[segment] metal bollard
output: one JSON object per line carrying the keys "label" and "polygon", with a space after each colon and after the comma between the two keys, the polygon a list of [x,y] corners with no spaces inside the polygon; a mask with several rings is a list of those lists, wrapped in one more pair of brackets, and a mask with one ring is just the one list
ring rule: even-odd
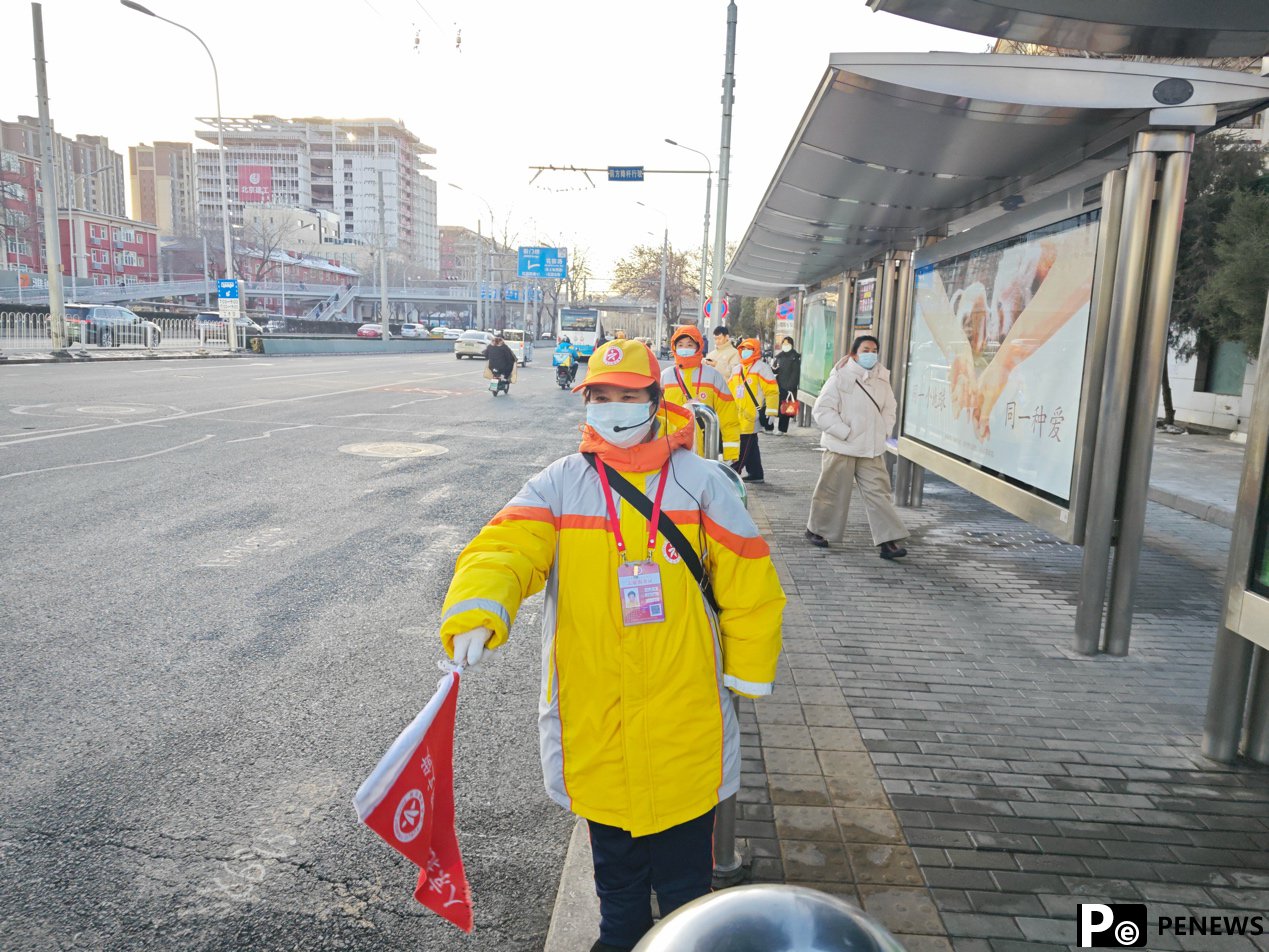
{"label": "metal bollard", "polygon": [[876,921],[842,899],[807,887],[776,884],[759,884],[713,893],[690,902],[660,921],[640,941],[633,952],[802,952],[905,952],[904,947]]}

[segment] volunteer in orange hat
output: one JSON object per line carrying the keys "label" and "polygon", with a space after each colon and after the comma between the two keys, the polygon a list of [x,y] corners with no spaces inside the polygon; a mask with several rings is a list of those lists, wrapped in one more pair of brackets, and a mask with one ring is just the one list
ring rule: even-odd
{"label": "volunteer in orange hat", "polygon": [[703,338],[697,326],[686,325],[675,328],[670,339],[675,363],[663,371],[661,377],[665,400],[670,403],[686,407],[690,401],[695,401],[711,408],[718,416],[721,433],[723,459],[730,462],[739,458],[739,424],[735,402],[726,380],[714,367],[703,363]]}
{"label": "volunteer in orange hat", "polygon": [[778,412],[779,392],[774,373],[762,358],[758,339],[750,338],[742,341],[738,348],[740,363],[729,382],[736,405],[740,424],[740,457],[732,466],[746,482],[764,483],[764,474],[756,430],[756,422],[764,407],[772,413]]}
{"label": "volunteer in orange hat", "polygon": [[445,602],[440,634],[446,651],[470,667],[506,641],[522,601],[545,588],[539,728],[544,781],[551,799],[588,820],[601,913],[599,951],[631,949],[651,925],[650,892],[655,888],[662,915],[711,890],[714,807],[740,787],[739,729],[728,691],[755,697],[771,693],[781,641],[781,617],[785,599],[764,541],[721,468],[693,453],[694,428],[687,410],[662,401],[659,367],[647,345],[624,339],[606,344],[591,357],[583,384],[587,419],[580,449],[535,475],[460,554]]}

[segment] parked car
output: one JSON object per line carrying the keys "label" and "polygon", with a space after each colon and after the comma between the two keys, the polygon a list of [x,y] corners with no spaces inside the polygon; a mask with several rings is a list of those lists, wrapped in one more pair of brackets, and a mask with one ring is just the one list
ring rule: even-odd
{"label": "parked car", "polygon": [[[202,339],[213,340],[217,338],[224,340],[225,331],[225,321],[219,312],[199,312],[196,316],[196,329]],[[247,337],[260,336],[265,332],[262,327],[249,317],[239,315],[235,321],[241,335],[244,331]]]}
{"label": "parked car", "polygon": [[285,320],[280,320],[276,319],[267,321],[263,326],[264,333],[280,333],[285,331]]}
{"label": "parked car", "polygon": [[449,340],[456,341],[465,333],[464,329],[446,327],[443,336],[445,340]]}
{"label": "parked car", "polygon": [[417,339],[422,339],[429,336],[426,328],[422,325],[415,323],[406,323],[401,325],[400,335],[402,338]]}
{"label": "parked car", "polygon": [[455,343],[455,353],[456,359],[469,358],[484,359],[489,345],[493,341],[493,336],[487,332],[474,330],[462,332]]}
{"label": "parked car", "polygon": [[[360,326],[355,334],[359,338],[382,339],[383,335],[383,331],[381,325],[376,323],[368,323]],[[388,332],[388,338],[391,339],[392,333]]]}
{"label": "parked car", "polygon": [[144,320],[127,308],[110,305],[91,305],[69,304],[65,306],[66,322],[65,326],[68,343],[79,342],[85,345],[93,343],[103,346],[120,346],[125,343],[146,344],[150,342],[146,333],[154,335],[152,343],[157,344],[161,336],[158,326],[152,322]]}

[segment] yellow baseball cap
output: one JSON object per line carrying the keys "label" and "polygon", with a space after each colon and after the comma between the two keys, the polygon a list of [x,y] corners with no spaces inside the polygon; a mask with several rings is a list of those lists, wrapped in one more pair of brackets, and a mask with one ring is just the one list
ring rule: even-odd
{"label": "yellow baseball cap", "polygon": [[589,359],[587,374],[583,381],[572,389],[574,393],[593,385],[611,385],[629,388],[644,388],[660,382],[660,367],[650,348],[636,340],[623,339],[612,341],[596,349]]}

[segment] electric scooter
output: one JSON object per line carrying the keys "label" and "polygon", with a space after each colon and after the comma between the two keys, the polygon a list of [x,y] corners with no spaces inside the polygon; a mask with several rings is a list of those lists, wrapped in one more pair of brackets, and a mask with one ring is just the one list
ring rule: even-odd
{"label": "electric scooter", "polygon": [[489,390],[495,398],[500,394],[509,393],[510,381],[510,377],[499,374],[495,374],[494,378],[490,381]]}

